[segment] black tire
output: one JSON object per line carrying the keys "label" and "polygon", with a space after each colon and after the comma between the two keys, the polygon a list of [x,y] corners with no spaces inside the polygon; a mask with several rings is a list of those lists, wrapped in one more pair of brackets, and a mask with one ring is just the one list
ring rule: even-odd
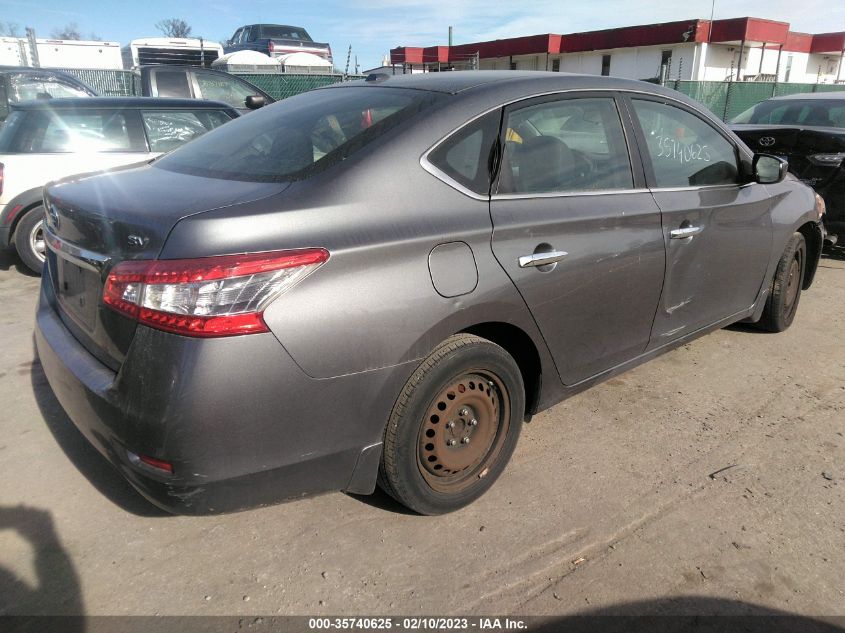
{"label": "black tire", "polygon": [[806,244],[805,239],[801,233],[795,232],[789,241],[778,263],[763,313],[761,318],[757,324],[759,328],[772,332],[781,332],[786,330],[791,324],[794,319],[800,299],[806,264]]}
{"label": "black tire", "polygon": [[472,503],[489,489],[504,469],[516,445],[524,417],[525,401],[523,380],[517,363],[504,349],[488,340],[469,334],[458,334],[441,343],[417,369],[405,385],[394,407],[384,435],[384,446],[379,473],[379,486],[397,501],[420,514],[431,515],[447,513]]}
{"label": "black tire", "polygon": [[[17,252],[24,264],[34,272],[40,275],[44,264],[45,254],[43,243],[43,231],[40,227],[44,219],[44,207],[40,205],[29,210],[19,221],[15,230],[14,241]],[[42,247],[39,251],[37,246],[39,236]]]}

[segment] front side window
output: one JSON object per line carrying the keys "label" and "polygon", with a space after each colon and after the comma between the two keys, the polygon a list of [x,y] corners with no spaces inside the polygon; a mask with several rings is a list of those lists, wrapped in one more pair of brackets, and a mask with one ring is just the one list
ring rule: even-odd
{"label": "front side window", "polygon": [[245,108],[246,97],[258,94],[258,91],[230,76],[213,74],[208,72],[195,71],[195,76],[203,99],[221,101],[235,108]]}
{"label": "front side window", "polygon": [[448,138],[429,154],[428,160],[443,172],[457,182],[478,194],[487,195],[490,189],[490,160],[492,148],[498,134],[501,112],[496,110],[465,126]]}
{"label": "front side window", "polygon": [[633,187],[632,172],[622,124],[613,98],[604,97],[550,101],[522,108],[508,113],[505,125],[505,146],[497,193],[525,194],[553,192],[575,192],[628,189]]}
{"label": "front side window", "polygon": [[739,174],[735,147],[712,126],[693,114],[674,106],[646,100],[634,99],[633,104],[636,115],[643,131],[657,187],[678,187],[737,184]]}
{"label": "front side window", "polygon": [[226,179],[261,182],[279,182],[305,179],[344,160],[367,145],[377,140],[421,112],[448,97],[440,93],[383,87],[352,86],[313,91],[286,99],[270,108],[263,108],[216,130],[177,150],[153,164],[159,168],[196,175]]}
{"label": "front side window", "polygon": [[146,151],[142,140],[132,129],[132,115],[119,111],[100,110],[83,112],[73,111],[66,112],[45,110],[29,111],[15,122],[13,137],[9,139],[8,151],[26,153],[103,152],[125,152]]}
{"label": "front side window", "polygon": [[143,121],[152,152],[168,152],[200,136],[230,120],[228,114],[218,111],[170,111],[152,110],[141,112]]}

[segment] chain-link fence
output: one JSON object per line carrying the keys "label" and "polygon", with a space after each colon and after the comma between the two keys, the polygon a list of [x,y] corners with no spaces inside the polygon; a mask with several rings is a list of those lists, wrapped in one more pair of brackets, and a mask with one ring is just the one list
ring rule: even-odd
{"label": "chain-link fence", "polygon": [[360,78],[356,76],[348,76],[340,74],[325,74],[263,73],[233,73],[251,83],[265,92],[275,99],[279,100],[317,88]]}
{"label": "chain-link fence", "polygon": [[668,81],[666,86],[674,89],[705,105],[717,116],[726,121],[731,119],[760,102],[775,96],[804,93],[836,91],[845,91],[845,86],[836,84],[781,83],[767,82],[716,82],[694,81]]}
{"label": "chain-link fence", "polygon": [[57,69],[72,75],[88,85],[101,95],[106,96],[133,96],[139,93],[136,84],[136,77],[134,71],[103,69],[92,69],[61,68]]}
{"label": "chain-link fence", "polygon": [[[287,73],[232,73],[246,80],[278,100],[286,98],[312,89],[350,80],[360,79],[362,77],[339,74]],[[104,96],[135,96],[141,94],[138,75],[134,71],[101,69],[68,69],[59,69],[76,77],[92,87],[95,91]]]}

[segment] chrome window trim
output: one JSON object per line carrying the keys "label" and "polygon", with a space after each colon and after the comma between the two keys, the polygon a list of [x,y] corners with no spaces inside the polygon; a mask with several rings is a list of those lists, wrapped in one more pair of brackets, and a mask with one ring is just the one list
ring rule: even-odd
{"label": "chrome window trim", "polygon": [[[437,179],[461,193],[475,200],[484,201],[537,198],[567,197],[591,195],[626,194],[645,192],[695,191],[699,190],[729,188],[743,188],[753,183],[741,183],[680,187],[627,189],[622,191],[617,189],[573,192],[555,192],[531,194],[505,194],[481,195],[469,189],[452,178],[428,160],[430,154],[451,137],[480,118],[492,112],[520,102],[548,96],[582,93],[611,92],[622,95],[639,94],[678,103],[683,106],[697,108],[682,100],[671,96],[640,90],[624,88],[573,88],[538,93],[499,103],[470,118],[437,141],[422,154],[419,160],[421,167]],[[624,122],[621,121],[629,151],[630,160],[634,160],[630,150],[630,144]],[[733,143],[739,153],[743,155],[743,147]],[[706,109],[698,111],[706,113]]]}

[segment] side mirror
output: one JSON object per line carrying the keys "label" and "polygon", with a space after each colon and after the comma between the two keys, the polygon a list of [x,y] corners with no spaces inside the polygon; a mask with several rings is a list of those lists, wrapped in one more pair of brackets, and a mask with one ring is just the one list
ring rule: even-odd
{"label": "side mirror", "polygon": [[245,101],[245,105],[247,109],[254,110],[263,107],[265,104],[265,98],[260,95],[251,95],[246,97]]}
{"label": "side mirror", "polygon": [[755,154],[752,163],[752,171],[756,182],[762,184],[774,184],[783,181],[788,171],[788,162],[782,158],[766,154]]}

